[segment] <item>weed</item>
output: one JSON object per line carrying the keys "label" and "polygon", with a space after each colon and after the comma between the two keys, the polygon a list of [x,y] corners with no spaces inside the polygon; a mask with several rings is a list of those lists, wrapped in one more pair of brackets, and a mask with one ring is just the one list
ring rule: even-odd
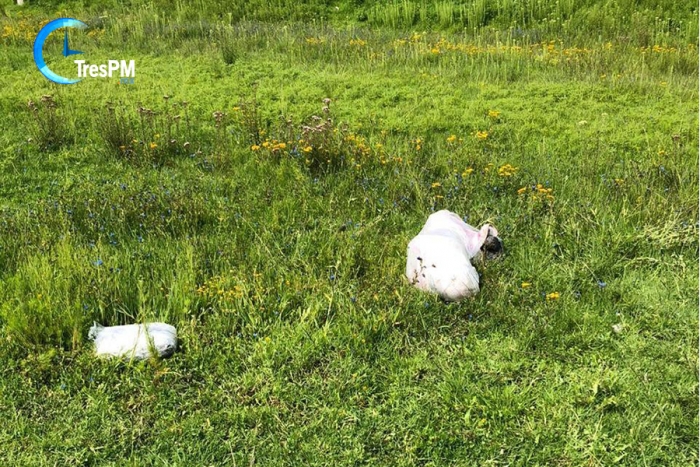
{"label": "weed", "polygon": [[66,122],[66,116],[61,114],[58,110],[59,105],[52,95],[42,95],[38,104],[34,100],[29,100],[27,105],[33,118],[32,135],[31,141],[35,144],[42,150],[55,150],[71,143],[73,139]]}
{"label": "weed", "polygon": [[159,111],[141,106],[136,108],[135,115],[122,104],[118,106],[108,102],[101,119],[101,134],[108,151],[115,156],[136,164],[151,163],[161,165],[178,157],[196,150],[191,138],[193,135],[187,110],[187,102],[182,102],[178,104],[170,103],[170,96],[165,95],[163,99],[165,103]]}

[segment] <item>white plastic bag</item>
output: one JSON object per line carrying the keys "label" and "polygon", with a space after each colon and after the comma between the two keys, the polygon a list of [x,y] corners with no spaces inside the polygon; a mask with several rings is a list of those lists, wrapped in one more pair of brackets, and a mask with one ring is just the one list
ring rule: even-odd
{"label": "white plastic bag", "polygon": [[478,230],[466,223],[457,215],[447,210],[442,210],[431,215],[418,235],[411,240],[407,249],[406,275],[410,283],[421,290],[438,294],[446,301],[458,301],[475,294],[479,292],[479,274],[471,263],[485,252],[487,257],[500,253],[502,248],[498,233],[494,227],[486,224]]}
{"label": "white plastic bag", "polygon": [[120,326],[104,327],[96,323],[91,327],[88,336],[94,341],[96,354],[100,356],[111,357],[123,357],[129,359],[146,359],[151,357],[154,353],[160,357],[166,357],[173,354],[177,345],[177,332],[175,327],[164,323],[156,323],[124,325]]}

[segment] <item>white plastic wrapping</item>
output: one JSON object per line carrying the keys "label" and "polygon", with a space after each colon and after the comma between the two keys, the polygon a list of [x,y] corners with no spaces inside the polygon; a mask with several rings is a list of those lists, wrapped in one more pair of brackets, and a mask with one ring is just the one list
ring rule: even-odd
{"label": "white plastic wrapping", "polygon": [[412,239],[407,248],[406,275],[410,283],[421,290],[437,294],[446,301],[458,301],[475,294],[479,292],[479,275],[472,264],[472,260],[479,257],[485,244],[489,245],[489,250],[500,251],[501,243],[495,228],[485,223],[479,230],[465,223],[458,215],[446,210],[442,210],[431,215],[418,235]]}
{"label": "white plastic wrapping", "polygon": [[164,323],[156,322],[156,323],[123,325],[119,326],[104,327],[96,323],[91,327],[88,336],[94,341],[96,354],[105,357],[120,357],[130,359],[146,359],[154,355],[165,357],[172,355],[177,347],[177,332],[175,327]]}

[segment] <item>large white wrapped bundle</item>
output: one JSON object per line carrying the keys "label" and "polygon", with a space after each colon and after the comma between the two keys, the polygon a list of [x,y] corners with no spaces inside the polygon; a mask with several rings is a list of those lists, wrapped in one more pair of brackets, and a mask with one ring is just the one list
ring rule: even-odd
{"label": "large white wrapped bundle", "polygon": [[447,210],[442,210],[431,215],[418,235],[411,240],[407,249],[406,275],[411,284],[422,290],[440,295],[446,301],[458,301],[475,294],[479,292],[479,275],[471,261],[479,257],[485,252],[488,258],[499,253],[503,250],[495,227],[486,224],[478,230],[466,223],[457,215]]}
{"label": "large white wrapped bundle", "polygon": [[95,323],[91,328],[88,335],[90,339],[94,340],[96,353],[98,356],[115,357],[122,357],[130,359],[146,359],[151,357],[154,353],[162,358],[173,354],[177,345],[177,332],[175,327],[164,323],[156,323],[124,325],[118,326],[104,327]]}

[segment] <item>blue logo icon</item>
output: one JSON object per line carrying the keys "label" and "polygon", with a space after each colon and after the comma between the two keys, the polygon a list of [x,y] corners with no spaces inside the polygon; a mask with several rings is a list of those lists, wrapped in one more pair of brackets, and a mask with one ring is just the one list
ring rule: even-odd
{"label": "blue logo icon", "polygon": [[[33,50],[34,60],[39,70],[44,76],[50,80],[60,84],[73,84],[82,80],[80,79],[70,79],[59,75],[49,69],[45,62],[43,55],[43,47],[46,40],[51,33],[56,30],[62,28],[74,28],[83,29],[88,28],[86,24],[78,20],[70,18],[60,18],[50,22],[43,27],[38,34],[34,43]],[[82,52],[77,50],[71,50],[69,46],[68,35],[68,30],[66,29],[64,36],[63,56],[67,57],[71,55],[82,54]]]}

